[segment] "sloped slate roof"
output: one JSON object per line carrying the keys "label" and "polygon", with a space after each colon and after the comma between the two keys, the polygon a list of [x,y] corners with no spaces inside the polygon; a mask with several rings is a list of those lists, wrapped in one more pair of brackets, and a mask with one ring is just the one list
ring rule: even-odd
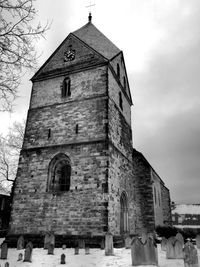
{"label": "sloped slate roof", "polygon": [[120,52],[121,50],[114,45],[107,37],[103,34],[90,22],[88,22],[88,23],[79,29],[73,32],[72,33],[92,48],[105,57],[105,58],[110,59]]}

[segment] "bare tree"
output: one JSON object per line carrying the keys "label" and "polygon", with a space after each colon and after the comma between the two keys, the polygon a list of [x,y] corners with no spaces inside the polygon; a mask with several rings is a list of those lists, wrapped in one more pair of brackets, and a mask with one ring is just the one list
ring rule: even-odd
{"label": "bare tree", "polygon": [[40,23],[33,25],[35,24],[34,20],[37,14],[37,12],[33,6],[33,2],[36,0],[0,0],[0,100],[0,110],[3,111],[12,109],[12,104],[17,95],[17,90],[20,83],[22,75],[22,71],[26,69],[31,69],[36,66],[36,62],[37,56],[34,47],[35,41],[39,39],[46,31],[49,27],[48,22],[45,26],[41,26]]}
{"label": "bare tree", "polygon": [[0,183],[3,187],[9,191],[12,184],[15,179],[18,163],[18,161],[20,150],[22,146],[24,131],[25,125],[25,121],[22,122],[15,122],[11,128],[10,129],[8,135],[4,138],[1,134],[0,137]]}

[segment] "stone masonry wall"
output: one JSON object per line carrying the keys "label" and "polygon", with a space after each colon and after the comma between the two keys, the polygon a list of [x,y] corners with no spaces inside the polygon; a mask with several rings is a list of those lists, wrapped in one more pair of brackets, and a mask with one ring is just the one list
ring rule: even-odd
{"label": "stone masonry wall", "polygon": [[[84,101],[64,103],[61,105],[55,105],[48,107],[41,108],[29,110],[27,123],[24,140],[23,148],[27,148],[43,146],[57,145],[95,140],[100,139],[106,139],[106,131],[107,115],[106,110],[107,104],[107,100],[104,96],[100,98],[90,99]],[[49,128],[51,131],[51,135],[48,139]],[[78,132],[76,132],[76,125],[78,125]]]}
{"label": "stone masonry wall", "polygon": [[[14,197],[14,201],[12,209],[12,218],[10,224],[11,229],[10,234],[25,234],[30,233],[39,234],[44,233],[48,230],[52,230],[57,234],[66,234],[71,235],[79,234],[81,235],[91,233],[95,235],[102,234],[102,231],[107,231],[107,208],[108,204],[103,194],[107,180],[108,151],[107,144],[103,143],[93,143],[95,144],[78,145],[74,145],[25,151],[21,153],[17,177]],[[71,176],[71,182],[70,191],[66,192],[61,192],[55,195],[51,192],[47,192],[48,174],[48,167],[51,160],[54,156],[60,152],[64,153],[70,158],[72,171]]]}
{"label": "stone masonry wall", "polygon": [[[132,142],[131,119],[131,108],[120,87],[110,70],[108,70],[108,78],[109,82],[108,91],[109,95],[108,112],[109,129],[108,133],[109,143],[109,151],[110,155],[109,162],[109,177],[108,181],[109,187],[109,205],[108,209],[109,213],[108,221],[109,225],[109,230],[115,235],[120,235],[120,196],[125,190],[128,200],[129,227],[130,233],[135,233],[135,220],[136,216],[135,211],[135,202],[134,198],[135,182],[133,178],[132,163]],[[119,105],[119,92],[123,93],[122,94],[123,106],[123,111]]]}
{"label": "stone masonry wall", "polygon": [[167,189],[163,183],[161,183],[161,195],[163,211],[163,218],[164,224],[168,225],[172,225],[171,206],[170,193],[168,189],[168,187]]}
{"label": "stone masonry wall", "polygon": [[[30,109],[47,105],[60,104],[83,99],[91,97],[95,97],[106,93],[107,73],[107,67],[103,66],[105,67],[100,67],[75,73],[47,79],[42,81],[38,81],[34,82],[32,90],[31,100],[30,105]],[[61,97],[61,86],[63,81],[65,77],[69,77],[71,81],[71,96],[67,97]]]}
{"label": "stone masonry wall", "polygon": [[[76,235],[85,235],[89,234],[97,235],[101,235],[107,231],[108,221],[108,161],[108,145],[106,141],[108,125],[107,114],[108,99],[106,95],[107,81],[107,75],[105,66],[70,75],[71,83],[71,96],[66,98],[62,98],[60,86],[64,76],[38,82],[34,82],[30,106],[25,133],[23,148],[21,152],[20,161],[17,174],[16,185],[12,210],[9,234],[19,234],[23,233],[32,234],[38,234],[43,233],[49,230],[53,230],[55,234]],[[63,153],[69,157],[71,162],[71,182],[70,191],[57,193],[47,192],[49,162],[59,153]]]}
{"label": "stone masonry wall", "polygon": [[140,233],[144,231],[150,232],[154,231],[155,226],[154,213],[153,193],[152,186],[151,173],[150,166],[147,164],[136,150],[133,150],[133,171],[136,182],[136,202],[137,212],[136,233]]}
{"label": "stone masonry wall", "polygon": [[109,179],[108,177],[109,185],[109,216],[108,220],[109,226],[110,231],[115,235],[120,235],[120,199],[121,193],[125,191],[127,195],[128,199],[129,229],[130,234],[134,234],[135,232],[136,217],[135,196],[135,181],[133,178],[132,162],[131,162],[112,145],[109,146],[110,159],[109,166],[110,166],[109,171]]}

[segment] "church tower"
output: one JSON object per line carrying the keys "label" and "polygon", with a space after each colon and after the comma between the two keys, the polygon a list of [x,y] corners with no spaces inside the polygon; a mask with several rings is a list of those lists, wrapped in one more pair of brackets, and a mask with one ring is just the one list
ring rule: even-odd
{"label": "church tower", "polygon": [[135,179],[133,173],[133,157],[131,119],[131,108],[132,102],[123,53],[93,25],[89,15],[89,22],[81,28],[71,33],[67,37],[31,79],[33,84],[28,114],[23,145],[20,156],[14,192],[9,233],[7,239],[12,243],[21,234],[32,238],[33,242],[41,245],[41,237],[48,232],[53,232],[56,237],[56,243],[71,242],[77,238],[87,237],[90,241],[97,245],[108,230],[114,235],[115,240],[125,234],[135,234],[137,226],[137,211],[135,189]]}

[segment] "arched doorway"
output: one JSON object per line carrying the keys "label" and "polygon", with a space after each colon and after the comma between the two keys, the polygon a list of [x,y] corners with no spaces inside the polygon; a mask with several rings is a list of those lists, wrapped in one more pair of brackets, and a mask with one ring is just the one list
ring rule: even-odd
{"label": "arched doorway", "polygon": [[57,155],[51,160],[51,161],[49,165],[49,174],[48,187],[48,191],[58,192],[61,191],[69,191],[70,189],[70,184],[71,170],[71,166],[69,158],[65,155],[66,154],[61,153]]}
{"label": "arched doorway", "polygon": [[121,195],[120,200],[120,233],[123,234],[128,232],[129,231],[128,216],[128,204],[127,197],[125,192],[124,191]]}

